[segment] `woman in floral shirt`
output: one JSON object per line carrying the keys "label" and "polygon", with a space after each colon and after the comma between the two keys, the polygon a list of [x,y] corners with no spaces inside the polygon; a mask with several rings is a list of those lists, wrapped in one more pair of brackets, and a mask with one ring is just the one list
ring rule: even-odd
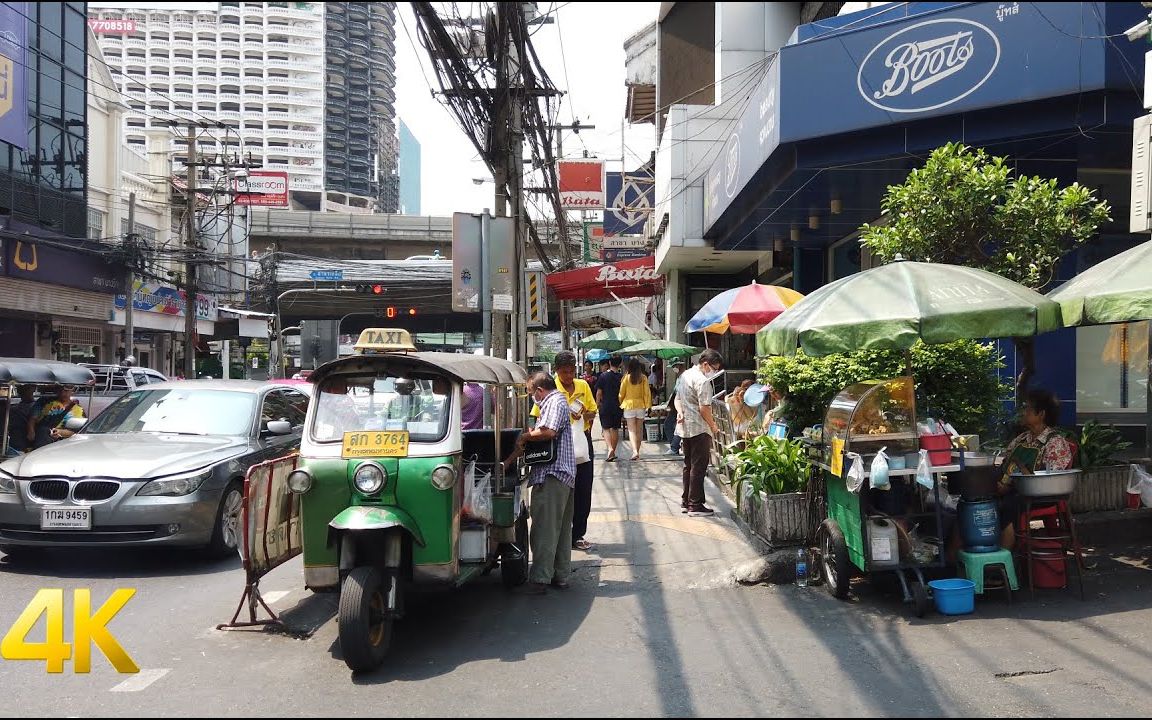
{"label": "woman in floral shirt", "polygon": [[1014,546],[1014,526],[1019,514],[1019,502],[1011,477],[1012,473],[1040,471],[1054,471],[1070,469],[1075,461],[1076,448],[1054,425],[1059,415],[1059,399],[1048,390],[1034,389],[1026,393],[1023,411],[1023,423],[1026,429],[1010,443],[1005,452],[1006,459],[998,490],[1000,523],[1002,529],[1001,546],[1010,549]]}

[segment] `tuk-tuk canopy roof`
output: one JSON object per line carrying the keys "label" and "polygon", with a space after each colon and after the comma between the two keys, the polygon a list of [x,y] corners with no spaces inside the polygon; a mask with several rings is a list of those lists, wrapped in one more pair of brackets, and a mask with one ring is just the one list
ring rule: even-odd
{"label": "tuk-tuk canopy roof", "polygon": [[438,352],[402,352],[370,355],[356,355],[333,360],[317,368],[307,379],[318,384],[331,374],[340,371],[370,370],[384,361],[396,366],[409,366],[415,369],[431,369],[443,372],[462,382],[472,382],[486,384],[518,384],[527,382],[528,374],[524,368],[510,361],[487,356]]}
{"label": "tuk-tuk canopy roof", "polygon": [[95,377],[91,370],[71,363],[31,358],[0,358],[0,383],[88,385],[94,383]]}

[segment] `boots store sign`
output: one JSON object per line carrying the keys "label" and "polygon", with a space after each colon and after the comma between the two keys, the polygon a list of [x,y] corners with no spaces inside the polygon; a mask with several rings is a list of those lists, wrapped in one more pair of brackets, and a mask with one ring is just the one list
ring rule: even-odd
{"label": "boots store sign", "polygon": [[1032,101],[1131,86],[1119,68],[1142,63],[1143,49],[1139,44],[1109,40],[1143,19],[1139,3],[980,3],[959,4],[893,21],[897,12],[875,13],[867,25],[850,15],[840,17],[845,27],[800,26],[798,41],[781,49],[781,144],[934,117],[957,115],[978,110],[1020,105]]}
{"label": "boots store sign", "polygon": [[883,110],[900,113],[918,113],[945,107],[959,101],[979,89],[996,70],[1001,55],[999,40],[993,32],[978,22],[956,19],[939,19],[919,23],[895,32],[874,47],[864,60],[857,75],[858,90],[866,101]]}

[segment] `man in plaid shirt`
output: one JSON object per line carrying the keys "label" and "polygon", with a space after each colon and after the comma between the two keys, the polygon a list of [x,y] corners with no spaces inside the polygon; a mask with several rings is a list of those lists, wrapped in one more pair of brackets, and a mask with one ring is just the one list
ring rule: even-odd
{"label": "man in plaid shirt", "polygon": [[530,394],[539,407],[540,414],[535,427],[520,434],[515,452],[505,462],[506,466],[522,453],[526,442],[556,440],[555,460],[551,463],[531,466],[527,484],[531,487],[530,511],[531,525],[530,543],[532,558],[529,582],[518,590],[526,594],[544,594],[549,584],[557,588],[566,588],[571,561],[573,498],[576,465],[570,426],[570,409],[563,393],[558,390],[554,379],[546,373],[537,373],[528,383]]}

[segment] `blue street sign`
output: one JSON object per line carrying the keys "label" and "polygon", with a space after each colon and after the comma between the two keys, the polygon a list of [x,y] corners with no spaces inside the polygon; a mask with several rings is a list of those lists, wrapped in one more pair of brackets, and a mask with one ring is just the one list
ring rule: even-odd
{"label": "blue street sign", "polygon": [[315,281],[343,281],[343,274],[342,270],[314,270],[310,272],[310,278]]}

